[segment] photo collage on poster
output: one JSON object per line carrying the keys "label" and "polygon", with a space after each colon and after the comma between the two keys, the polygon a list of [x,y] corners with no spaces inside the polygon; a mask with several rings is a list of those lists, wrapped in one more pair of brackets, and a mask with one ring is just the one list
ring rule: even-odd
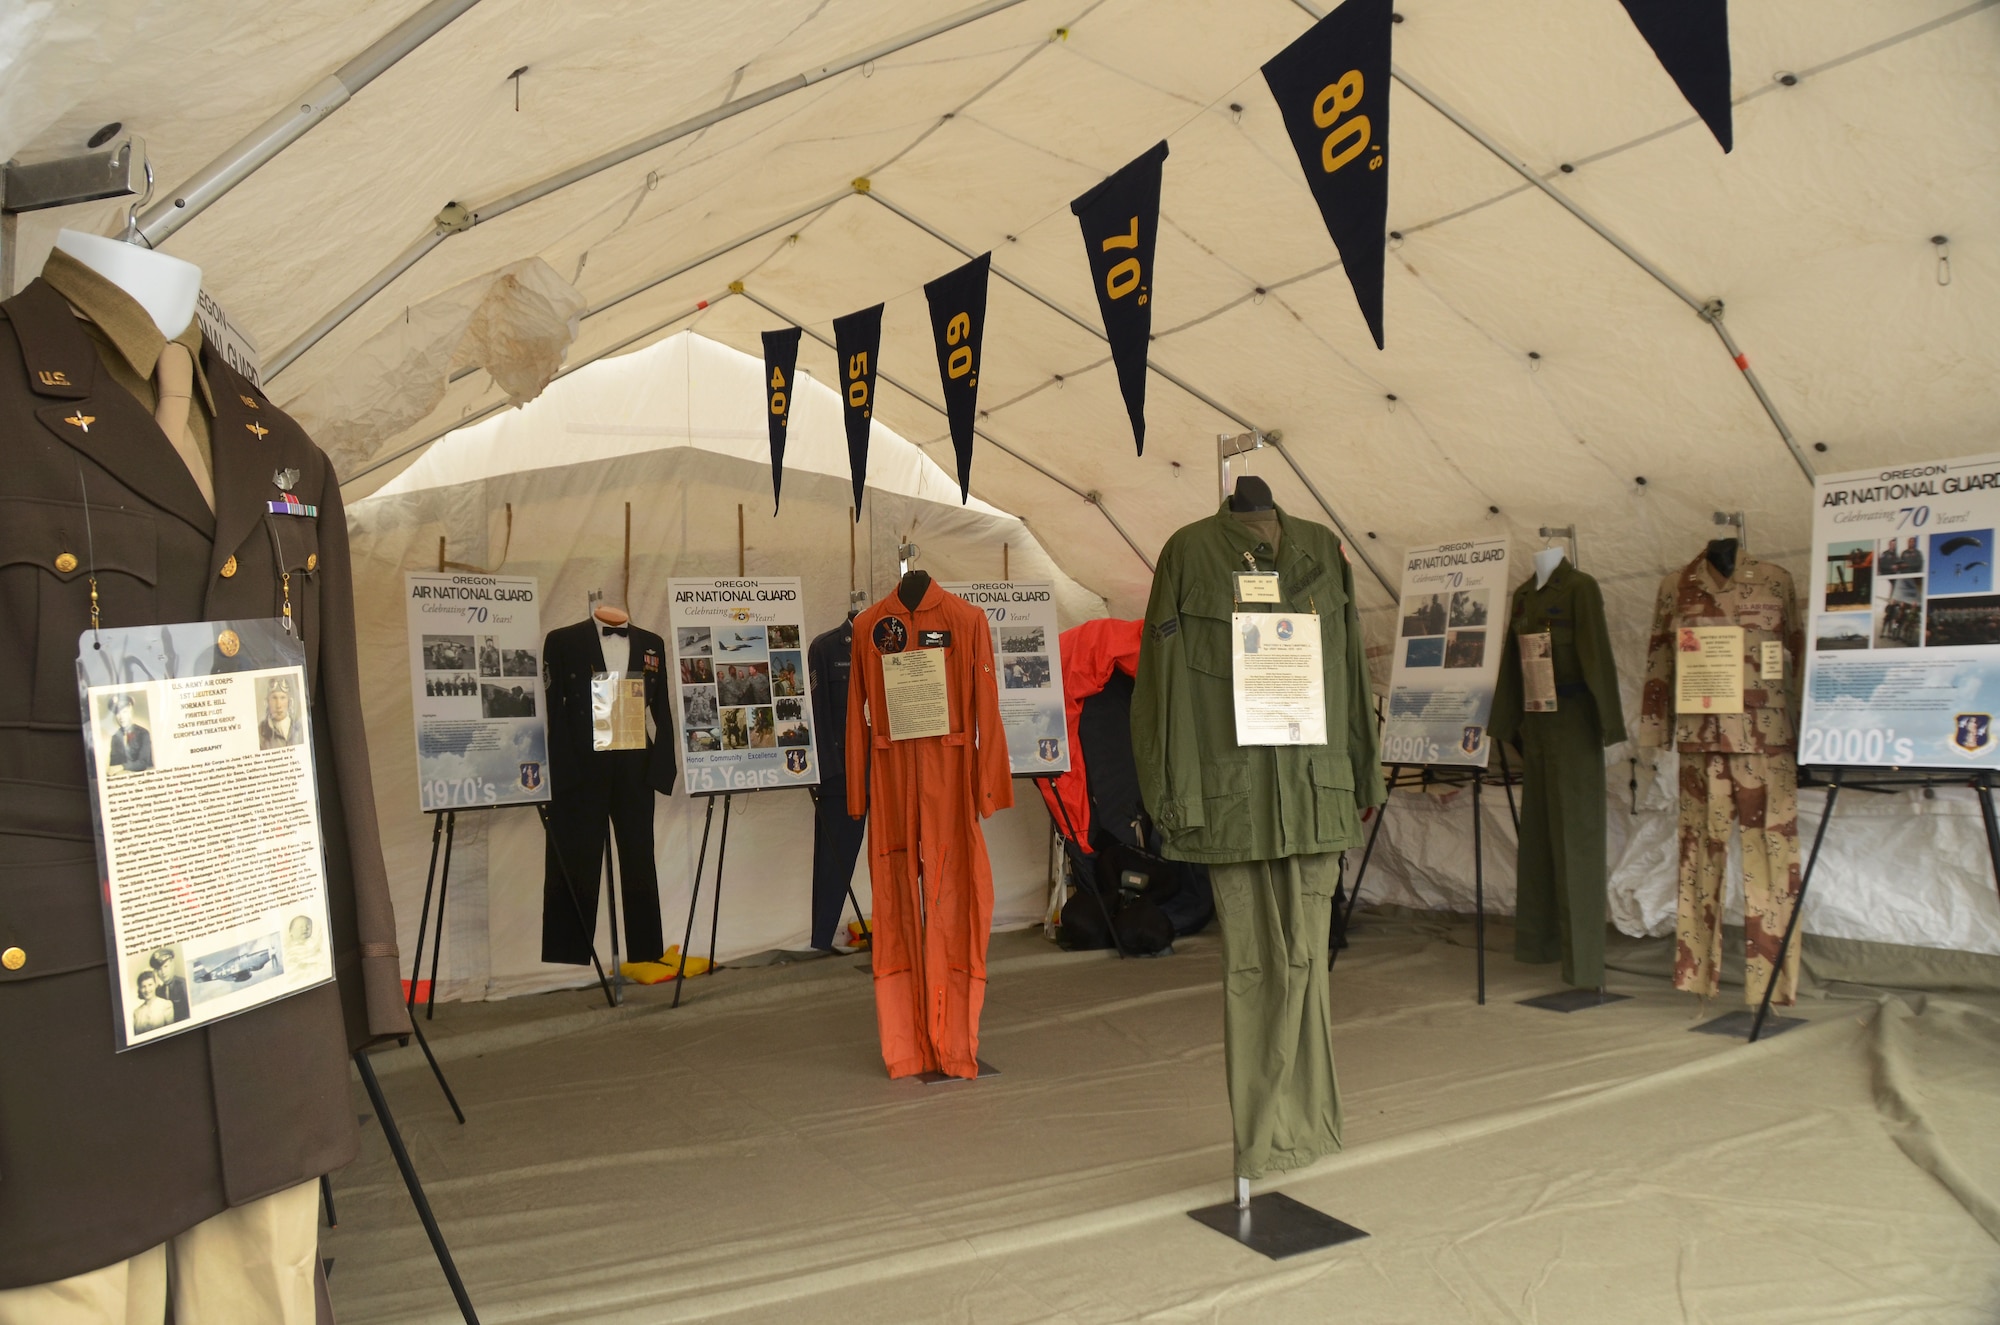
{"label": "photo collage on poster", "polygon": [[812,737],[803,698],[806,681],[799,626],[786,624],[754,625],[676,627],[682,721],[685,747],[689,753],[810,748]]}
{"label": "photo collage on poster", "polygon": [[999,686],[998,706],[1008,745],[1010,769],[1015,776],[1049,776],[1070,768],[1058,622],[1053,584],[1046,582],[945,582],[942,587],[986,613]]}
{"label": "photo collage on poster", "polygon": [[1491,598],[1490,589],[1481,588],[1420,595],[1404,602],[1401,626],[1404,665],[1410,668],[1439,667],[1451,669],[1478,669],[1484,665]]}
{"label": "photo collage on poster", "polygon": [[546,718],[542,701],[540,600],[534,578],[455,573],[406,572],[406,612],[421,803],[424,811],[544,801],[548,798]]}
{"label": "photo collage on poster", "polygon": [[1391,763],[1485,765],[1490,754],[1488,733],[1503,630],[1493,629],[1493,612],[1507,610],[1508,541],[1490,538],[1408,550],[1405,556],[1399,600],[1398,646],[1391,663],[1390,689],[1383,733],[1384,758]]}
{"label": "photo collage on poster", "polygon": [[1958,529],[1869,540],[1834,541],[1827,543],[1822,568],[1823,612],[1815,623],[1814,649],[1820,651],[1936,648],[2000,643],[2000,596],[1993,593],[1993,528]]}

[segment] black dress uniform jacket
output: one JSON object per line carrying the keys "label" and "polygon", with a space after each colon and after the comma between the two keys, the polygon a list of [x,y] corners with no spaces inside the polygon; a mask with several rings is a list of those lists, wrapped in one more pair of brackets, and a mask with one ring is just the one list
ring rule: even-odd
{"label": "black dress uniform jacket", "polygon": [[[630,669],[644,676],[646,708],[657,733],[642,750],[594,750],[591,678],[606,669],[601,628],[593,618],[551,631],[544,639],[543,656],[551,767],[551,799],[545,859],[542,961],[582,965],[590,961],[607,824],[616,833],[627,957],[633,961],[657,960],[664,950],[653,833],[654,794],[671,794],[678,774],[670,656],[660,635],[629,625]],[[563,893],[573,885],[573,901]]]}
{"label": "black dress uniform jacket", "polygon": [[[98,352],[62,296],[40,279],[0,307],[0,954],[0,1141],[0,1289],[54,1281],[135,1255],[216,1214],[344,1166],[358,1145],[349,1087],[349,1052],[410,1030],[396,970],[395,925],[382,861],[362,723],[348,547],[341,499],[332,466],[301,429],[205,347],[198,364],[217,406],[213,434],[214,513],[151,414],[98,363]],[[117,1054],[74,667],[78,636],[88,626],[93,564],[105,627],[281,616],[283,573],[305,648],[337,982],[201,1029]],[[275,470],[297,469],[296,495],[319,510],[317,519],[268,515]]]}

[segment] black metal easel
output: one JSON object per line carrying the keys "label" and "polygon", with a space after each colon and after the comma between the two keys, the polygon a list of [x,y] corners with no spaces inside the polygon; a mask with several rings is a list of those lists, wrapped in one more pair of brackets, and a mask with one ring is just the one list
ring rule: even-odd
{"label": "black metal easel", "polygon": [[733,792],[708,793],[704,825],[680,956],[680,961],[672,1007],[679,1007],[691,957],[691,944],[703,874],[706,863],[716,796],[721,795],[724,807],[722,830],[718,840],[717,861],[711,910],[711,937],[708,972],[718,970],[715,959],[724,864],[733,797]]}
{"label": "black metal easel", "polygon": [[[1489,780],[1486,768],[1464,765],[1390,764],[1386,790],[1391,793],[1399,789],[1423,789],[1431,786],[1470,787],[1474,843],[1475,935],[1478,1005],[1486,1003],[1486,973],[1483,847],[1483,821],[1480,811],[1482,790]],[[1390,803],[1388,795],[1378,809],[1339,924],[1343,934],[1357,904],[1365,876]],[[1502,752],[1499,782],[1505,791],[1518,833],[1519,819],[1512,792],[1515,778]],[[1339,948],[1330,946],[1328,965],[1330,971],[1335,963]]]}
{"label": "black metal easel", "polygon": [[[444,1275],[467,1325],[478,1325],[477,1314],[433,1213],[367,1053],[354,1053],[353,1058],[395,1160]],[[330,1185],[322,1186],[330,1223],[333,1210]]]}
{"label": "black metal easel", "polygon": [[1971,787],[1978,796],[1996,888],[2000,890],[2000,821],[1997,817],[1993,792],[2000,773],[1993,770],[1977,770],[1967,773],[1941,770],[1851,769],[1841,766],[1800,766],[1799,786],[1826,785],[1827,798],[1773,968],[1764,990],[1748,1038],[1752,1044],[1759,1039],[1771,1010],[1774,992],[1799,925],[1821,847],[1842,788],[1881,794],[1942,787]]}
{"label": "black metal easel", "polygon": [[[423,958],[423,947],[431,917],[431,901],[435,888],[437,927],[432,937],[432,978],[426,998],[426,1019],[434,1019],[435,1004],[445,908],[448,896],[450,865],[458,809],[425,811],[434,817],[432,847],[406,1004],[413,1013]],[[609,1006],[616,1006],[619,1001],[594,948],[590,927],[585,925],[578,891],[560,851],[554,855],[578,924],[592,948],[591,959]],[[546,834],[550,824],[547,802],[536,802],[535,807]],[[503,808],[497,807],[466,807],[467,811]],[[613,914],[615,944],[615,894]],[[440,870],[440,845],[442,844],[442,866]],[[419,1030],[419,1043],[424,1042]]]}

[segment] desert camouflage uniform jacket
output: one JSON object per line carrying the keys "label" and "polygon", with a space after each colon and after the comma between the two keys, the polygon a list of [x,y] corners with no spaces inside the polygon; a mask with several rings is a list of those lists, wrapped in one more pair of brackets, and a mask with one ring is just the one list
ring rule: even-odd
{"label": "desert camouflage uniform jacket", "polygon": [[[1710,565],[1705,553],[1663,579],[1658,594],[1649,643],[1641,709],[1635,735],[1640,747],[1664,747],[1670,738],[1679,752],[1779,754],[1795,751],[1805,630],[1791,575],[1782,568],[1740,555],[1733,576],[1725,582]],[[1676,634],[1682,628],[1740,626],[1744,633],[1744,713],[1675,715]],[[1762,679],[1762,644],[1779,642],[1783,655],[1783,679]]]}

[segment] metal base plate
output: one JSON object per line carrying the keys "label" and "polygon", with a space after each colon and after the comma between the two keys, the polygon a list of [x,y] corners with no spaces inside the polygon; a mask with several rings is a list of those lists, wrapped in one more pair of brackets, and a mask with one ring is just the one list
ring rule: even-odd
{"label": "metal base plate", "polygon": [[[1747,1039],[1755,1022],[1755,1011],[1744,1009],[1730,1012],[1689,1029],[1694,1032],[1724,1035]],[[1774,1011],[1767,1016],[1759,1037],[1760,1041],[1808,1023],[1806,1019],[1783,1016]]]}
{"label": "metal base plate", "polygon": [[1189,1217],[1272,1259],[1282,1259],[1367,1237],[1367,1233],[1310,1207],[1282,1193],[1274,1192],[1253,1196],[1247,1209],[1239,1208],[1233,1201],[1189,1211]]}
{"label": "metal base plate", "polygon": [[[939,1071],[918,1073],[913,1079],[925,1085],[933,1085],[957,1081],[969,1080]],[[978,1070],[976,1079],[999,1075],[999,1070],[982,1059],[976,1059]]]}
{"label": "metal base plate", "polygon": [[1519,1005],[1562,1013],[1569,1013],[1627,1000],[1632,996],[1589,989],[1569,989],[1517,1001]]}

